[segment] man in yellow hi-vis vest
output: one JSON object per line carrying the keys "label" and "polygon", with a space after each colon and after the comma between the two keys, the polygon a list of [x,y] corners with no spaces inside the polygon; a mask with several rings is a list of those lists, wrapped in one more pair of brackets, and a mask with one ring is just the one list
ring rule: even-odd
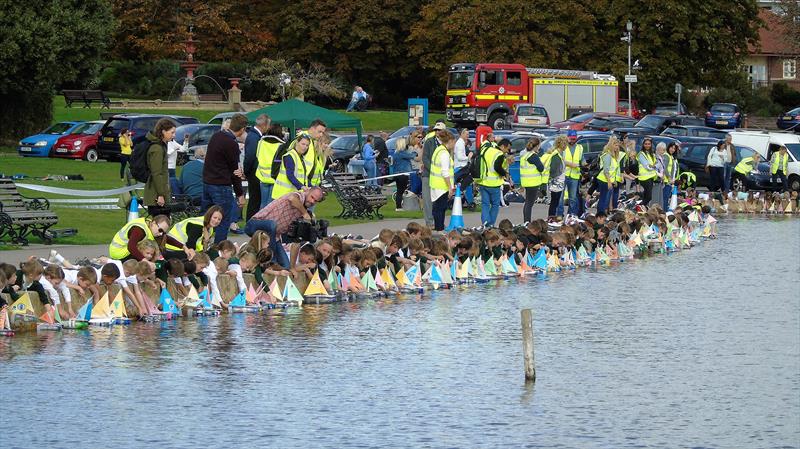
{"label": "man in yellow hi-vis vest", "polygon": [[788,181],[787,179],[789,158],[787,146],[781,146],[778,152],[773,153],[771,163],[771,173],[770,182],[773,189],[777,190],[776,183],[776,179],[780,177],[781,183],[781,190],[784,192],[788,191]]}
{"label": "man in yellow hi-vis vest", "polygon": [[498,216],[501,203],[502,187],[504,179],[508,174],[504,165],[505,159],[505,154],[509,151],[511,144],[510,140],[506,139],[502,139],[496,146],[490,142],[483,145],[478,157],[481,175],[477,182],[480,186],[481,199],[482,203],[481,214],[481,221],[484,226],[494,226]]}
{"label": "man in yellow hi-vis vest", "polygon": [[[568,197],[569,203],[569,214],[576,214],[579,209],[578,204],[580,197],[580,193],[581,169],[585,164],[582,145],[577,143],[578,137],[576,130],[568,130],[567,135],[568,145],[563,154],[563,160],[565,168],[565,193]],[[557,214],[563,215],[563,205],[559,205]]]}
{"label": "man in yellow hi-vis vest", "polygon": [[270,127],[266,135],[260,139],[257,149],[257,167],[255,173],[260,185],[261,200],[259,206],[259,210],[269,204],[272,200],[272,191],[276,180],[272,176],[272,170],[279,148],[284,144],[282,126],[275,124]]}

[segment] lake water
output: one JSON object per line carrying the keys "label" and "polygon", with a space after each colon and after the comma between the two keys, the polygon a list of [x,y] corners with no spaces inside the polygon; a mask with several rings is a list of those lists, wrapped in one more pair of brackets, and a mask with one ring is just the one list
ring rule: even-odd
{"label": "lake water", "polygon": [[[265,315],[235,315],[77,332],[26,334],[0,340],[0,403],[4,412],[0,427],[0,447],[442,447],[607,447],[712,447],[743,448],[800,447],[800,219],[739,218],[720,222],[720,238],[680,253],[623,263],[612,267],[557,274],[549,278],[502,282],[462,290],[442,291],[422,297],[307,307],[280,317]],[[535,386],[524,386],[521,350],[520,311],[523,307],[534,310],[537,374]]]}

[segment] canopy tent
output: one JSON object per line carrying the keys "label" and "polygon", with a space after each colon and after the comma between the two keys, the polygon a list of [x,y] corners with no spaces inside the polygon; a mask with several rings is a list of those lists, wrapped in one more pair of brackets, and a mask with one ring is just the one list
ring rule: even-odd
{"label": "canopy tent", "polygon": [[271,119],[272,123],[277,123],[289,128],[291,136],[295,136],[297,128],[307,128],[314,119],[321,119],[331,129],[345,129],[354,128],[358,137],[358,141],[361,142],[362,128],[361,120],[352,116],[327,109],[295,99],[290,99],[280,103],[247,113],[248,119],[252,122],[261,114],[267,114]]}

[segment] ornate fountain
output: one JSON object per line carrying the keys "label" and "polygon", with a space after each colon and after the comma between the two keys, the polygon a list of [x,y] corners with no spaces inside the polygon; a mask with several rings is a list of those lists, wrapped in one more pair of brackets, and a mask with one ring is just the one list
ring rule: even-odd
{"label": "ornate fountain", "polygon": [[197,89],[193,83],[195,78],[194,73],[201,63],[198,61],[194,61],[193,55],[196,50],[196,45],[199,41],[193,40],[193,27],[190,26],[188,39],[183,42],[185,46],[186,60],[180,62],[180,67],[186,71],[186,82],[182,90],[181,99],[187,101],[197,102],[199,99]]}

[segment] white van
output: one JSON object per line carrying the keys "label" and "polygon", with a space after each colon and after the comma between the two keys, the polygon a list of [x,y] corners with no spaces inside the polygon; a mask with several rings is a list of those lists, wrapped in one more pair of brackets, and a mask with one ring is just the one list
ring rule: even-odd
{"label": "white van", "polygon": [[788,150],[789,156],[788,171],[787,176],[790,190],[800,191],[800,135],[792,133],[786,132],[750,131],[734,131],[730,133],[734,145],[740,145],[749,147],[755,150],[767,160],[771,160],[773,153],[777,152],[781,146],[786,146]]}

